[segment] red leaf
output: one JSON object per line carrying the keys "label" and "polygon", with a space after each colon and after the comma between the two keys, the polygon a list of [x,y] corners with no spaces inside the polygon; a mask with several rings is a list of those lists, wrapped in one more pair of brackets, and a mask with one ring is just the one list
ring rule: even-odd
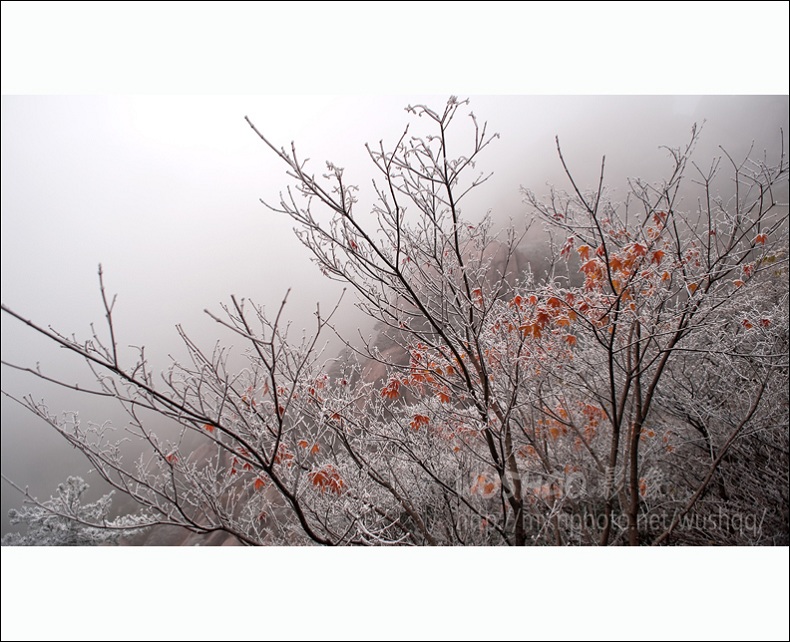
{"label": "red leaf", "polygon": [[415,415],[410,423],[411,428],[416,431],[422,426],[427,426],[430,420],[428,416],[418,414]]}
{"label": "red leaf", "polygon": [[328,465],[318,471],[314,471],[309,474],[309,478],[312,484],[321,490],[322,493],[328,490],[338,495],[340,495],[345,485],[337,470],[331,465]]}
{"label": "red leaf", "polygon": [[570,252],[574,245],[575,241],[575,237],[568,237],[565,242],[561,250],[560,255],[563,257],[567,257],[570,253]]}
{"label": "red leaf", "polygon": [[382,398],[391,399],[396,399],[399,395],[400,382],[396,379],[392,379],[381,391]]}
{"label": "red leaf", "polygon": [[288,451],[284,444],[281,443],[278,448],[274,458],[274,463],[278,464],[286,462],[288,466],[292,465],[293,461],[294,455]]}
{"label": "red leaf", "polygon": [[212,425],[207,423],[208,424],[204,424],[203,428],[207,431],[211,433],[212,432],[215,430],[215,426]]}
{"label": "red leaf", "polygon": [[547,312],[543,310],[539,310],[536,316],[536,321],[537,325],[541,327],[541,328],[546,326],[550,320],[550,316]]}

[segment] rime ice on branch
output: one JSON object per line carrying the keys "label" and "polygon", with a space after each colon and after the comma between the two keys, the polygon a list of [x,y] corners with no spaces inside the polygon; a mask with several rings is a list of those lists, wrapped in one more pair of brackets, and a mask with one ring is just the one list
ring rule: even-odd
{"label": "rime ice on branch", "polygon": [[[86,360],[96,374],[96,393],[116,399],[129,415],[122,434],[55,415],[30,397],[19,400],[83,452],[101,477],[144,507],[134,525],[177,524],[197,533],[224,532],[246,544],[481,545],[659,543],[787,543],[787,260],[787,165],[783,154],[775,163],[725,157],[703,172],[691,161],[697,130],[684,147],[669,150],[669,178],[657,185],[634,179],[623,203],[607,197],[603,162],[597,186],[591,192],[578,185],[558,144],[559,159],[567,174],[568,191],[553,190],[546,199],[524,192],[536,218],[551,230],[550,267],[544,276],[521,269],[519,247],[530,226],[512,225],[496,234],[490,218],[467,219],[461,211],[468,193],[486,183],[476,164],[495,136],[470,113],[466,143],[455,134],[468,104],[452,97],[441,111],[419,105],[407,109],[419,133],[406,129],[395,145],[367,148],[377,172],[372,212],[356,212],[358,188],[331,162],[316,176],[294,147],[280,148],[248,121],[263,143],[282,160],[292,183],[270,209],[295,221],[297,233],[324,274],[352,286],[361,309],[378,322],[380,337],[368,343],[345,338],[352,357],[339,362],[323,357],[317,340],[332,322],[317,311],[314,334],[292,337],[280,309],[272,316],[251,302],[234,298],[213,319],[247,343],[247,368],[231,372],[224,348],[206,352],[179,329],[190,359],[174,363],[162,380],[151,372],[141,351],[137,363],[120,363],[111,305],[101,284],[107,328],[83,343],[38,325],[3,306],[3,311]],[[686,529],[684,519],[742,512],[764,508],[760,531]],[[145,454],[133,463],[123,458],[119,438],[143,443]],[[117,526],[88,515],[79,518],[91,528],[109,529]],[[168,438],[151,426],[165,421],[177,427]]]}

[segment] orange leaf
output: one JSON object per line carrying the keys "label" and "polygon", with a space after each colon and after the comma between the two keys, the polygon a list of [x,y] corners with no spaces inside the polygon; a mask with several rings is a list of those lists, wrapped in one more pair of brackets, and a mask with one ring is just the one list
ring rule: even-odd
{"label": "orange leaf", "polygon": [[590,246],[585,244],[580,246],[576,249],[581,259],[585,261],[589,259],[590,250],[591,250]]}
{"label": "orange leaf", "polygon": [[493,496],[498,488],[498,484],[497,480],[493,479],[486,474],[479,474],[475,480],[470,490],[474,494],[478,494],[487,498]]}
{"label": "orange leaf", "polygon": [[298,441],[297,445],[302,448],[305,449],[307,448],[309,444],[308,443],[306,440],[303,439]]}
{"label": "orange leaf", "polygon": [[320,449],[318,443],[314,444],[310,450],[310,453],[313,454],[313,455],[318,453]]}
{"label": "orange leaf", "polygon": [[763,233],[759,233],[761,234],[757,234],[754,240],[755,244],[765,244],[767,240],[767,234]]}
{"label": "orange leaf", "polygon": [[255,479],[253,486],[256,491],[260,490],[265,487],[266,483],[264,479],[263,479],[259,477]]}
{"label": "orange leaf", "polygon": [[659,264],[663,258],[665,254],[662,250],[656,250],[653,254],[652,258],[652,262],[656,264]]}
{"label": "orange leaf", "polygon": [[522,324],[519,328],[523,333],[524,337],[532,336],[535,338],[540,338],[542,333],[539,325],[535,323],[528,323],[526,324]]}
{"label": "orange leaf", "polygon": [[445,391],[441,391],[437,393],[438,400],[442,403],[449,403],[451,399],[449,395]]}
{"label": "orange leaf", "polygon": [[584,272],[589,276],[592,274],[599,274],[601,270],[601,262],[597,259],[590,259],[580,266],[580,270]]}
{"label": "orange leaf", "polygon": [[204,424],[203,427],[206,431],[211,432],[212,432],[215,430],[215,426],[212,425],[207,423],[208,424]]}
{"label": "orange leaf", "polygon": [[744,319],[742,322],[743,327],[747,329],[750,329],[754,327],[754,326],[748,319]]}
{"label": "orange leaf", "polygon": [[733,285],[737,288],[738,288],[744,285],[744,281],[740,279],[737,279],[733,281]]}
{"label": "orange leaf", "polygon": [[564,341],[570,346],[575,346],[577,342],[577,338],[573,335],[567,335],[564,337]]}

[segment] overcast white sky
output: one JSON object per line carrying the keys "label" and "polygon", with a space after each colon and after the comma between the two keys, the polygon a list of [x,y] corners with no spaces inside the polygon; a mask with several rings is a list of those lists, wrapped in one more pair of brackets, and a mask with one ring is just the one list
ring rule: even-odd
{"label": "overcast white sky", "polygon": [[[481,169],[496,172],[469,209],[492,210],[496,220],[523,217],[519,186],[540,189],[548,181],[560,182],[553,137],[559,134],[568,160],[584,180],[594,180],[603,153],[612,179],[638,175],[658,178],[667,161],[659,146],[683,144],[693,123],[706,121],[697,157],[705,164],[721,144],[740,154],[755,140],[757,150],[777,151],[779,127],[788,130],[786,46],[781,56],[760,50],[760,36],[770,23],[743,4],[741,12],[726,11],[729,30],[743,29],[743,47],[733,53],[732,40],[702,5],[669,18],[652,3],[640,13],[628,2],[596,9],[574,3],[564,10],[527,9],[527,3],[464,3],[458,25],[446,15],[445,3],[407,3],[394,13],[363,3],[310,5],[309,16],[279,3],[232,3],[226,11],[209,2],[185,13],[177,2],[155,12],[125,3],[59,3],[36,15],[3,2],[2,193],[2,302],[40,322],[84,337],[90,323],[102,321],[95,267],[102,262],[108,289],[119,294],[116,312],[122,343],[145,344],[156,361],[177,350],[176,322],[210,345],[218,332],[202,311],[239,294],[273,306],[291,286],[289,316],[300,326],[308,325],[316,300],[327,306],[339,294],[309,262],[309,256],[292,235],[290,222],[267,211],[257,199],[273,200],[287,183],[281,165],[242,120],[247,115],[278,144],[295,143],[319,171],[325,158],[344,166],[363,186],[370,176],[363,143],[395,140],[408,120],[404,105],[423,101],[439,107],[450,92],[471,95],[473,111],[502,136],[481,159]],[[72,450],[49,438],[50,432],[2,398],[2,472],[46,497],[67,472],[79,472],[80,459]],[[70,377],[79,377],[65,357],[2,315],[2,357]],[[109,409],[80,405],[71,397],[3,369],[2,389],[18,394],[31,391],[50,400],[52,412],[80,408],[86,417],[101,420]],[[451,29],[461,24],[465,30],[434,47],[434,28]],[[543,96],[518,94],[632,93],[649,95],[616,97]],[[700,96],[696,93],[772,93],[780,96]],[[2,485],[2,512],[19,500]],[[346,324],[353,329],[360,320],[348,311]],[[645,47],[650,49],[647,66],[638,63]],[[711,36],[700,38],[703,16]],[[7,27],[15,17],[28,29]],[[239,51],[237,41],[255,43]],[[352,28],[357,38],[342,37]]]}

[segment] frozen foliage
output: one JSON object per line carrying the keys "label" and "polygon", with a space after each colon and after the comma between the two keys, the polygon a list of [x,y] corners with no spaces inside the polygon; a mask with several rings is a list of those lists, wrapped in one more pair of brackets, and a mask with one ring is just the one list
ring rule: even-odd
{"label": "frozen foliage", "polygon": [[[468,193],[486,181],[475,165],[495,136],[471,116],[466,147],[453,133],[466,103],[452,97],[441,111],[418,105],[407,110],[429,132],[413,137],[407,129],[390,152],[382,145],[367,150],[380,175],[373,187],[376,203],[371,211],[358,212],[358,191],[335,164],[316,177],[292,148],[280,149],[249,123],[262,142],[282,160],[293,183],[270,208],[292,220],[323,274],[348,284],[381,332],[370,344],[349,339],[343,360],[326,359],[316,345],[333,318],[317,311],[314,333],[293,337],[282,319],[286,300],[273,316],[250,301],[235,298],[213,319],[248,344],[246,368],[233,369],[221,344],[207,352],[182,333],[189,360],[174,363],[161,380],[151,372],[142,350],[135,364],[119,363],[113,313],[99,273],[108,329],[82,342],[39,326],[4,306],[2,310],[85,359],[97,375],[96,393],[116,399],[129,415],[122,437],[143,445],[143,455],[130,466],[112,427],[81,424],[75,416],[55,416],[32,398],[19,400],[82,451],[105,481],[146,508],[138,523],[179,525],[196,533],[224,532],[245,544],[474,545],[669,543],[787,544],[788,537],[788,283],[787,166],[783,153],[776,159],[717,160],[704,172],[691,161],[697,130],[683,147],[668,149],[668,179],[654,185],[635,179],[624,202],[609,199],[602,162],[598,186],[590,192],[579,188],[557,144],[569,191],[553,190],[545,199],[526,190],[525,200],[550,237],[546,275],[534,275],[519,265],[519,248],[530,223],[495,232],[491,221],[465,219],[460,208]],[[21,520],[45,525],[48,510],[57,524],[76,516],[59,505],[41,504]],[[100,502],[78,516],[90,539],[109,526]],[[168,433],[158,429],[165,421],[177,429]]]}
{"label": "frozen foliage", "polygon": [[119,537],[139,531],[138,526],[145,521],[137,516],[125,516],[112,519],[110,513],[113,492],[106,494],[94,503],[83,503],[83,497],[89,485],[80,477],[69,477],[65,483],[59,484],[55,495],[43,503],[31,502],[21,510],[13,510],[9,512],[11,525],[25,524],[26,533],[9,533],[3,539],[3,545],[37,546],[90,546],[117,542]]}

